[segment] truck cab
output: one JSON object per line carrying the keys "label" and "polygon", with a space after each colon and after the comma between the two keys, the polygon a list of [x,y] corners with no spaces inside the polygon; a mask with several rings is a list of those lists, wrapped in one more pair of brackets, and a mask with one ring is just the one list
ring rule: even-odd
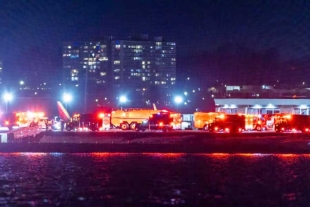
{"label": "truck cab", "polygon": [[138,123],[136,126],[136,131],[144,131],[148,129],[149,130],[161,130],[164,132],[173,130],[173,117],[171,113],[167,112],[158,112],[160,113],[151,114],[148,119],[145,119],[142,123]]}
{"label": "truck cab", "polygon": [[209,132],[223,132],[234,133],[238,133],[242,132],[245,128],[245,117],[244,115],[232,114],[221,114],[220,116],[216,117],[212,123],[208,124],[208,128]]}

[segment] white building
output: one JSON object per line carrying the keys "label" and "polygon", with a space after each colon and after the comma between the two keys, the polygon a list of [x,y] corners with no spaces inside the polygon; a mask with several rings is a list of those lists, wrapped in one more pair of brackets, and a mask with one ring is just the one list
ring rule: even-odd
{"label": "white building", "polygon": [[256,99],[229,98],[223,99],[214,99],[217,112],[223,112],[231,114],[243,113],[244,114],[267,114],[284,113],[301,114],[310,115],[310,99]]}

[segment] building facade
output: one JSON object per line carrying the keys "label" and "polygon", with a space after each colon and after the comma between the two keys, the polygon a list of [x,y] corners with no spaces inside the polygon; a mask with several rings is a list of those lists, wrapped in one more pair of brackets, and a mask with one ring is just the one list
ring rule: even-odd
{"label": "building facade", "polygon": [[75,91],[76,98],[81,102],[83,102],[84,109],[92,105],[95,105],[100,96],[100,102],[107,101],[107,96],[109,80],[108,76],[109,64],[109,60],[108,41],[90,41],[86,42],[67,42],[63,44],[63,81],[67,90],[71,91]]}
{"label": "building facade", "polygon": [[131,100],[133,105],[140,105],[153,103],[157,103],[162,106],[166,106],[170,105],[171,92],[176,83],[176,42],[164,42],[162,38],[158,37],[151,40],[147,38],[134,40],[113,40],[111,46],[111,54],[112,66],[111,71],[112,83],[114,91],[119,95],[126,95]]}
{"label": "building facade", "polygon": [[162,37],[158,37],[150,40],[147,35],[142,35],[120,40],[113,40],[109,39],[102,41],[74,42],[67,42],[63,44],[63,69],[64,73],[63,78],[67,90],[75,90],[79,96],[79,102],[84,104],[84,109],[92,105],[110,105],[114,107],[120,106],[120,96],[126,96],[128,101],[125,106],[132,107],[140,107],[150,105],[153,103],[163,106],[171,105],[171,92],[176,82],[176,43],[164,41]]}

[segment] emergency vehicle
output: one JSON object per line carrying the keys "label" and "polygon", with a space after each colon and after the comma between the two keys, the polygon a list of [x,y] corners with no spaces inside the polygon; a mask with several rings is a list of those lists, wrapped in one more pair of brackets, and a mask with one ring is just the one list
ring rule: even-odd
{"label": "emergency vehicle", "polygon": [[102,119],[100,119],[100,117],[95,114],[74,114],[71,121],[64,124],[66,125],[65,127],[67,131],[78,131],[76,130],[85,131],[89,131],[87,130],[95,131],[99,131],[102,125]]}
{"label": "emergency vehicle", "polygon": [[208,129],[209,124],[213,122],[214,121],[216,117],[217,117],[222,113],[212,112],[195,112],[194,115],[194,128],[199,129],[209,130]]}
{"label": "emergency vehicle", "polygon": [[309,132],[310,128],[310,117],[309,115],[291,114],[281,114],[283,115],[279,115],[275,116],[275,124],[274,128],[276,132],[291,132],[302,131],[300,132],[305,133]]}
{"label": "emergency vehicle", "polygon": [[267,130],[267,128],[265,116],[259,115],[246,114],[245,117],[245,130],[254,130],[258,131]]}
{"label": "emergency vehicle", "polygon": [[29,112],[13,112],[0,114],[0,123],[1,127],[6,127],[10,130],[21,127],[27,127],[31,125],[39,125],[39,121],[44,115],[44,113],[42,112],[33,112],[27,111]]}
{"label": "emergency vehicle", "polygon": [[151,114],[148,119],[145,120],[141,123],[137,123],[136,126],[135,130],[138,131],[152,130],[161,130],[164,132],[173,130],[173,121],[174,119],[173,114],[172,114],[169,112],[164,110],[160,112],[155,114]]}
{"label": "emergency vehicle", "polygon": [[135,130],[137,122],[141,124],[144,120],[148,119],[150,115],[158,113],[162,112],[160,111],[162,110],[149,109],[129,108],[128,109],[116,110],[112,111],[111,116],[111,125],[117,128],[119,127],[123,130],[127,130],[132,129],[130,130]]}
{"label": "emergency vehicle", "polygon": [[221,132],[238,133],[243,131],[244,129],[245,131],[245,117],[244,115],[234,114],[221,114],[214,119],[214,121],[208,124],[208,128],[207,128],[209,132]]}

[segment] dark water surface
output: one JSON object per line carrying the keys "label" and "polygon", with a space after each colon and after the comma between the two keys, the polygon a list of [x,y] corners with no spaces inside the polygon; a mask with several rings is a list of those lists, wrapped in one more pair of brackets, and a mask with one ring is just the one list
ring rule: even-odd
{"label": "dark water surface", "polygon": [[71,154],[53,153],[0,153],[0,206],[165,206],[169,205],[182,206],[310,206],[310,155],[273,155],[251,154],[174,154],[152,153],[148,154],[104,153]]}

